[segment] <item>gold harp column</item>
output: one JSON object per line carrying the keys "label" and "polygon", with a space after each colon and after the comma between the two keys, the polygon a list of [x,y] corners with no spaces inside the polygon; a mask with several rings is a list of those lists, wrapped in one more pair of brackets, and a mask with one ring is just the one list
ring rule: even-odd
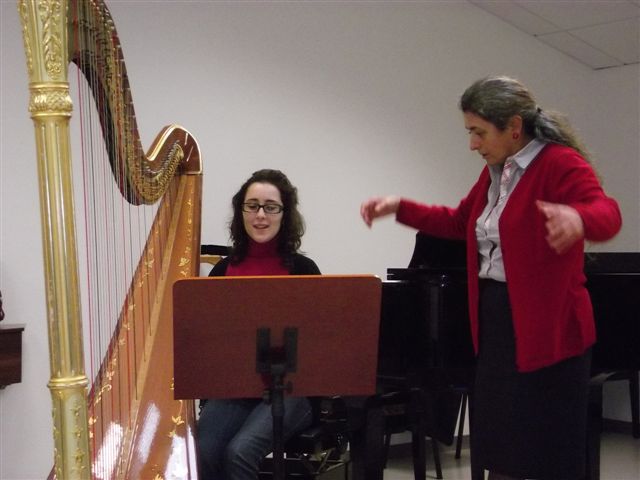
{"label": "gold harp column", "polygon": [[52,396],[55,457],[55,472],[58,479],[91,478],[87,418],[87,380],[84,369],[76,245],[71,167],[69,123],[72,108],[67,75],[68,69],[67,0],[19,0],[18,8],[22,24],[30,91],[29,111],[34,122],[39,176],[40,205],[45,271],[47,316],[49,340],[51,377],[48,385]]}

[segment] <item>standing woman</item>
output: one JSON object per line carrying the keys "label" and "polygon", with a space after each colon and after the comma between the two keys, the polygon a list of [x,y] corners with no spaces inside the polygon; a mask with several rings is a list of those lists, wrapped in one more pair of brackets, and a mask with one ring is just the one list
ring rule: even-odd
{"label": "standing woman", "polygon": [[509,77],[491,77],[474,82],[463,94],[459,103],[470,138],[470,149],[478,152],[487,163],[475,185],[456,208],[426,205],[395,196],[368,199],[361,205],[361,216],[369,227],[375,218],[395,213],[397,221],[433,236],[466,240],[470,322],[477,363],[471,431],[471,444],[474,466],[490,471],[490,479],[578,479],[585,475],[586,428],[591,347],[595,341],[595,324],[583,273],[584,241],[607,241],[621,229],[621,215],[616,201],[605,195],[581,145],[561,116],[541,109],[526,86]]}
{"label": "standing woman", "polygon": [[[229,255],[214,266],[209,276],[302,275],[321,274],[314,261],[298,253],[304,231],[304,221],[298,210],[297,190],[281,171],[265,169],[255,172],[242,186],[232,199],[233,217],[230,225],[231,251]],[[273,428],[271,408],[260,399],[208,399],[202,409],[198,425],[198,442],[201,478],[205,480],[257,480],[261,460],[272,450]],[[283,429],[285,441],[295,433],[310,425],[312,418],[312,410],[309,400],[303,397],[284,397],[285,412]]]}

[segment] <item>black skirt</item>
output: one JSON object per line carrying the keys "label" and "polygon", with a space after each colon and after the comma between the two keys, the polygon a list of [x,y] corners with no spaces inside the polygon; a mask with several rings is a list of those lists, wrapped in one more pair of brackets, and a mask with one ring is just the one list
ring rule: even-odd
{"label": "black skirt", "polygon": [[479,351],[473,401],[471,432],[473,463],[481,468],[517,478],[550,479],[578,479],[585,475],[586,428],[590,369],[590,350],[580,356],[570,358],[548,367],[531,372],[522,373],[517,371],[515,363],[515,341],[506,283],[481,280]]}

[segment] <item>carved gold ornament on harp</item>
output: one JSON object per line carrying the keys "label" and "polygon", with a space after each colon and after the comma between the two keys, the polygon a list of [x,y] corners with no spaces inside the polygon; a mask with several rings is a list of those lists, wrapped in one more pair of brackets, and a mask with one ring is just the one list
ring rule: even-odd
{"label": "carved gold ornament on harp", "polygon": [[95,98],[100,100],[102,130],[107,144],[113,174],[124,197],[133,204],[154,204],[164,193],[179,166],[186,169],[187,154],[196,150],[195,141],[187,131],[177,126],[169,126],[158,135],[146,156],[143,151],[138,134],[138,130],[125,63],[119,41],[111,15],[102,2],[92,1],[71,1],[70,9],[77,12],[77,20],[71,21],[69,35],[80,39],[76,50],[72,52],[70,60],[78,66],[90,83]]}
{"label": "carved gold ornament on harp", "polygon": [[[149,405],[166,400],[173,415],[159,420],[158,429],[165,436],[186,438],[185,422],[192,422],[193,402],[174,401],[170,383],[170,369],[150,369],[149,365],[171,361],[172,356],[153,346],[154,339],[168,349],[172,317],[167,316],[172,281],[179,276],[196,276],[200,238],[199,219],[201,204],[201,163],[198,145],[189,132],[177,125],[167,126],[159,133],[145,155],[141,146],[123,54],[110,13],[101,0],[19,0],[17,4],[21,22],[30,93],[29,110],[34,123],[40,192],[40,202],[50,356],[55,475],[59,479],[91,478],[99,461],[100,440],[95,438],[100,433],[108,435],[110,427],[117,425],[122,438],[115,473],[100,478],[162,478],[171,443],[156,456],[138,464],[130,460],[139,458],[124,447],[135,444],[135,433],[141,431],[140,422]],[[150,204],[162,199],[158,210],[163,216],[156,217],[147,243],[130,285],[125,303],[117,315],[120,327],[113,339],[111,352],[124,351],[143,337],[148,343],[140,343],[136,378],[131,386],[135,396],[123,400],[132,407],[107,424],[99,408],[107,408],[106,395],[128,395],[116,379],[128,375],[126,363],[115,356],[103,358],[90,403],[87,394],[88,379],[85,374],[78,264],[75,233],[71,149],[69,123],[74,106],[69,92],[68,67],[73,62],[86,78],[100,115],[99,119],[112,175],[123,197],[133,205]],[[177,191],[179,208],[172,210],[164,202],[167,191]],[[188,234],[175,241],[156,241],[159,236],[176,236],[175,231]],[[134,313],[138,303],[153,311],[144,318]],[[145,380],[151,374],[162,376],[158,382]],[[182,453],[189,467],[192,456]],[[150,284],[163,289],[151,293]],[[135,330],[136,323],[144,322],[144,328]]]}

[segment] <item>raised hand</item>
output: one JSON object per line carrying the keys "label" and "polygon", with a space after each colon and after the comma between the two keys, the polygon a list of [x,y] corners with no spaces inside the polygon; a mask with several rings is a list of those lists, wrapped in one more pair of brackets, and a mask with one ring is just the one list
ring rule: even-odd
{"label": "raised hand", "polygon": [[400,197],[396,196],[387,196],[385,197],[374,197],[369,199],[362,203],[360,210],[361,216],[368,227],[371,227],[373,220],[376,218],[396,213],[398,209],[400,201]]}

